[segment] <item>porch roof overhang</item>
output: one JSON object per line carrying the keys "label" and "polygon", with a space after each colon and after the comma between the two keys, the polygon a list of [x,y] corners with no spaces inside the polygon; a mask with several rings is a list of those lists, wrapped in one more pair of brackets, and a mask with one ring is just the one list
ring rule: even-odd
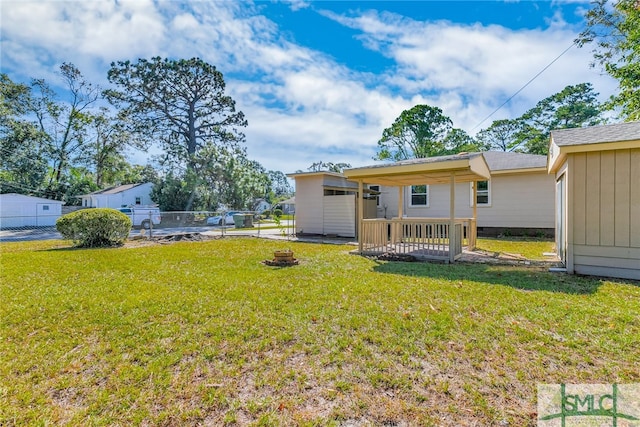
{"label": "porch roof overhang", "polygon": [[351,180],[388,186],[402,186],[426,184],[449,184],[453,172],[456,182],[467,182],[483,180],[489,180],[491,176],[489,168],[482,153],[461,153],[455,155],[406,160],[394,163],[369,166],[358,168],[348,169],[343,172],[346,177]]}

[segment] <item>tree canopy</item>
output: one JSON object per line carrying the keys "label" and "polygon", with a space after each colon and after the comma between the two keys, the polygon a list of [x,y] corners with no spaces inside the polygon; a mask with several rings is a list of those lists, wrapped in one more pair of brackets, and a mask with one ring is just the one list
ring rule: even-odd
{"label": "tree canopy", "polygon": [[236,111],[235,102],[231,97],[225,94],[225,83],[222,73],[213,66],[198,58],[173,60],[154,57],[149,60],[140,58],[137,62],[124,61],[112,63],[108,75],[108,81],[117,87],[104,92],[108,100],[121,109],[121,114],[129,118],[128,125],[131,132],[161,142],[166,152],[191,167],[195,165],[194,154],[208,144],[234,146],[245,140],[240,128],[248,126],[242,111]]}
{"label": "tree canopy", "polygon": [[612,3],[605,0],[595,0],[593,8],[586,13],[587,26],[576,40],[579,46],[594,45],[594,65],[598,64],[619,83],[619,93],[613,96],[610,103],[612,107],[620,108],[622,116],[627,120],[640,120],[640,5],[637,0],[618,0]]}
{"label": "tree canopy", "polygon": [[382,136],[378,143],[378,150],[374,159],[398,161],[414,158],[432,157],[444,154],[446,150],[445,140],[449,132],[453,127],[453,123],[449,117],[445,116],[440,108],[427,105],[416,105],[410,109],[403,111],[390,127],[384,129]]}

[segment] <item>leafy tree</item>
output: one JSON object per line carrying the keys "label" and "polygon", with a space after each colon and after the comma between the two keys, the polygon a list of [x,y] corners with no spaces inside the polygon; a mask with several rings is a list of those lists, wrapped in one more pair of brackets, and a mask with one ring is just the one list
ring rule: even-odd
{"label": "leafy tree", "polygon": [[60,189],[64,180],[64,175],[71,164],[81,156],[87,139],[87,129],[91,119],[89,113],[91,107],[98,101],[100,90],[85,80],[81,73],[73,64],[63,63],[60,67],[60,73],[69,94],[69,103],[56,101],[56,94],[43,79],[33,79],[32,86],[38,93],[33,104],[33,109],[41,132],[45,137],[53,170],[49,177],[48,191],[52,197],[61,198]]}
{"label": "leafy tree", "polygon": [[42,186],[47,172],[47,162],[42,150],[43,135],[35,123],[24,118],[32,108],[33,100],[30,87],[23,84],[15,83],[5,74],[0,74],[0,192],[38,193]]}
{"label": "leafy tree", "polygon": [[547,154],[550,132],[555,129],[572,128],[597,125],[604,121],[602,116],[603,108],[597,99],[597,94],[590,83],[583,83],[573,86],[567,86],[563,90],[540,101],[518,119],[521,123],[521,128],[516,137],[516,147],[532,154]]}
{"label": "leafy tree", "polygon": [[390,127],[385,129],[381,138],[378,142],[378,151],[374,159],[399,161],[414,158],[438,156],[446,153],[445,139],[453,126],[451,119],[444,115],[440,108],[426,105],[417,105],[410,109],[403,111]]}
{"label": "leafy tree", "polygon": [[522,122],[518,120],[511,120],[506,119],[502,120],[496,120],[486,129],[481,130],[476,137],[485,150],[512,151],[518,146],[517,138],[522,129]]}
{"label": "leafy tree", "polygon": [[619,82],[619,93],[611,98],[610,106],[621,108],[622,116],[629,120],[640,120],[640,5],[637,0],[617,0],[612,3],[606,0],[595,0],[593,8],[588,11],[586,15],[587,26],[576,40],[579,46],[594,44],[594,65],[601,64],[606,72]]}
{"label": "leafy tree", "polygon": [[195,174],[191,172],[182,176],[174,174],[174,172],[170,172],[166,177],[157,181],[153,187],[151,194],[151,199],[158,204],[161,211],[185,211],[187,206],[194,206],[198,209],[207,209],[202,204],[202,195],[196,189],[196,181]]}
{"label": "leafy tree", "polygon": [[293,189],[290,184],[288,179],[284,173],[280,171],[268,171],[267,174],[270,182],[268,196],[268,201],[272,203],[276,201],[281,199],[285,199],[289,197],[293,194]]}
{"label": "leafy tree", "polygon": [[484,145],[469,135],[462,129],[455,128],[450,130],[444,140],[446,154],[455,154],[465,152],[472,152],[485,151],[486,149]]}
{"label": "leafy tree", "polygon": [[105,91],[106,98],[116,106],[122,108],[121,112],[128,120],[128,130],[136,135],[161,142],[168,155],[190,168],[196,164],[195,154],[204,147],[211,144],[218,145],[235,146],[245,139],[239,128],[248,125],[243,113],[235,110],[235,101],[229,96],[224,94],[225,84],[222,73],[213,66],[198,58],[174,60],[155,57],[150,60],[140,59],[135,64],[128,61],[112,63],[107,78],[117,88]]}
{"label": "leafy tree", "polygon": [[347,163],[336,163],[319,161],[312,164],[307,170],[311,172],[320,172],[325,171],[338,173],[342,173],[343,170],[351,167],[351,164]]}

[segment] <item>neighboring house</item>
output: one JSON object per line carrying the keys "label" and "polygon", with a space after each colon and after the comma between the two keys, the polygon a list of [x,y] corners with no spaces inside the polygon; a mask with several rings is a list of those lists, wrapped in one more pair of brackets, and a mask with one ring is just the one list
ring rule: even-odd
{"label": "neighboring house", "polygon": [[61,215],[63,202],[55,200],[12,193],[0,194],[0,228],[38,227],[51,226],[55,226],[56,221]]}
{"label": "neighboring house", "polygon": [[[357,184],[347,180],[341,173],[327,172],[290,173],[287,176],[295,179],[296,191],[295,202],[297,206],[295,228],[297,234],[311,234],[347,237],[355,237],[357,217],[356,204]],[[365,207],[365,218],[375,218],[375,201],[371,200]]]}
{"label": "neighboring house", "polygon": [[143,206],[153,204],[150,195],[153,187],[153,183],[142,183],[140,184],[128,184],[111,187],[106,189],[93,192],[82,196],[77,196],[82,198],[82,207],[112,208],[116,209],[122,207],[139,205]]}
{"label": "neighboring house", "polygon": [[259,199],[254,202],[253,207],[253,211],[260,213],[271,209],[271,204],[265,200],[263,199]]}
{"label": "neighboring house", "polygon": [[548,160],[548,171],[556,180],[556,238],[559,255],[569,273],[574,273],[635,279],[640,281],[640,121],[610,125],[552,131]]}
{"label": "neighboring house", "polygon": [[295,196],[277,203],[276,207],[282,209],[284,215],[285,214],[290,215],[295,214]]}
{"label": "neighboring house", "polygon": [[[504,233],[522,234],[533,233],[552,236],[554,232],[554,179],[548,175],[546,165],[546,156],[508,152],[491,151],[482,153],[492,176],[490,181],[478,181],[477,208],[477,226],[479,235],[496,235]],[[408,217],[448,218],[449,214],[449,201],[450,193],[448,184],[404,187],[403,214]],[[381,192],[378,203],[378,218],[397,218],[399,197],[397,187],[368,186]],[[473,216],[473,208],[472,183],[457,183],[456,188],[456,216],[469,218]]]}

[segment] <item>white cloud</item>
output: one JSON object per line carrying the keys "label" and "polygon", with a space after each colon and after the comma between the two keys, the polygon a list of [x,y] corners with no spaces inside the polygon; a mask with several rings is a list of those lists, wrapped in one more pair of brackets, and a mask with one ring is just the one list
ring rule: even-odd
{"label": "white cloud", "polygon": [[[50,78],[60,62],[73,62],[92,81],[105,85],[109,62],[160,55],[175,58],[200,57],[213,64],[226,75],[227,89],[250,122],[246,131],[249,154],[268,168],[289,172],[307,167],[317,161],[347,162],[356,165],[369,164],[382,131],[404,110],[420,103],[438,106],[460,127],[468,131],[567,47],[575,35],[560,15],[552,17],[546,29],[513,31],[499,26],[461,25],[448,22],[421,22],[390,13],[364,12],[348,16],[322,10],[324,16],[359,32],[358,38],[365,47],[393,60],[394,67],[379,75],[357,72],[337,63],[330,55],[301,45],[282,34],[276,23],[260,14],[260,7],[243,2],[186,2],[138,0],[104,1],[5,1],[1,19],[3,71],[22,80],[26,77]],[[536,102],[568,85],[590,80],[606,97],[616,85],[589,70],[590,52],[573,48],[491,120],[517,116]],[[293,1],[289,6],[294,9],[310,7],[305,1]]]}

